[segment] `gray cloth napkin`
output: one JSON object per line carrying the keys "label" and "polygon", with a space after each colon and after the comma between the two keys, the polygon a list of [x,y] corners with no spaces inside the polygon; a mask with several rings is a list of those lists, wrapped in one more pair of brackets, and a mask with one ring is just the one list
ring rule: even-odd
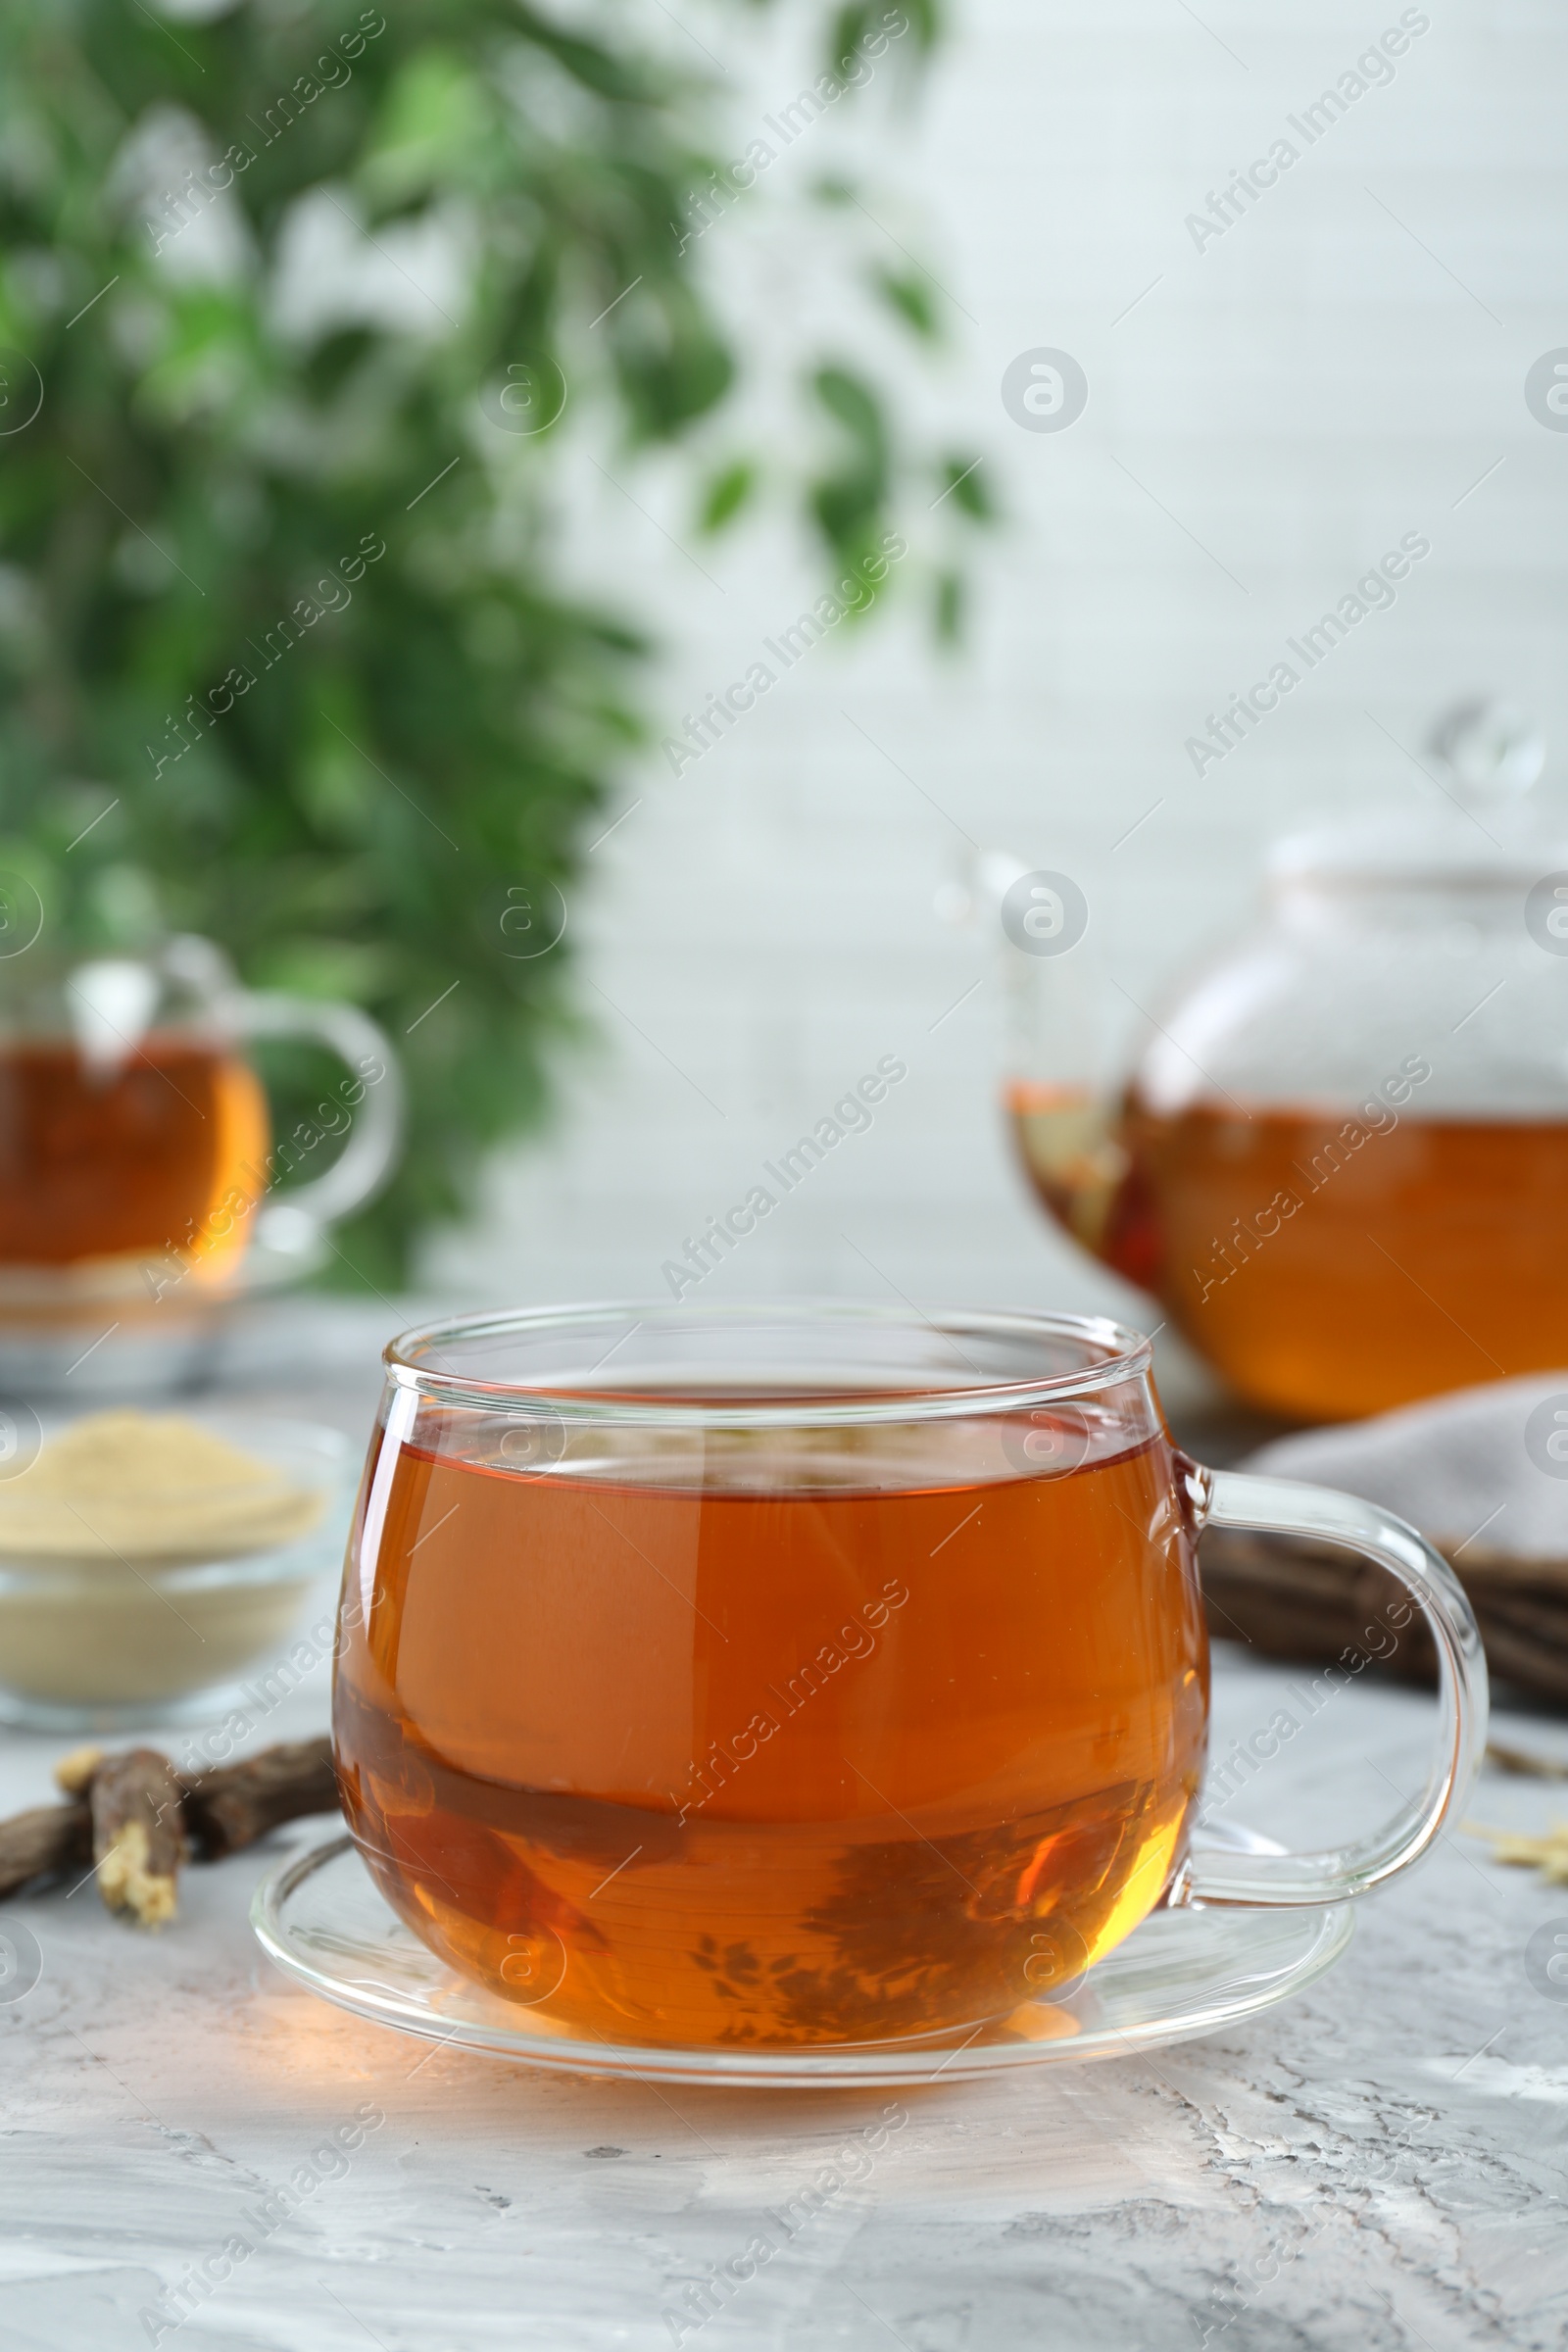
{"label": "gray cloth napkin", "polygon": [[1568,1369],[1467,1389],[1364,1421],[1299,1433],[1268,1444],[1240,1465],[1248,1470],[1333,1487],[1381,1504],[1407,1520],[1445,1552],[1509,1556],[1524,1560],[1568,1559]]}

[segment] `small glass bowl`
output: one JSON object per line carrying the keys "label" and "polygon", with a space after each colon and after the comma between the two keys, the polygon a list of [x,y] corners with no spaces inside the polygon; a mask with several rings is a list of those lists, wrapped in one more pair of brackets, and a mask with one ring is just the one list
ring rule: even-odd
{"label": "small glass bowl", "polygon": [[274,1683],[299,1671],[289,1664],[289,1646],[313,1591],[322,1589],[323,1606],[334,1604],[359,1454],[338,1432],[319,1426],[198,1408],[178,1414],[278,1471],[292,1487],[319,1496],[319,1514],[308,1529],[284,1543],[212,1556],[77,1558],[0,1551],[0,1721],[41,1731],[117,1733],[146,1725],[208,1721],[243,1695],[238,1677],[261,1665]]}

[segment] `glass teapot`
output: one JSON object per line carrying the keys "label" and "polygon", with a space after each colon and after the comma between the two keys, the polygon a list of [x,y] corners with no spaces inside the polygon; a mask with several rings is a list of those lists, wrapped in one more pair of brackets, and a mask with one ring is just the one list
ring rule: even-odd
{"label": "glass teapot", "polygon": [[1540,735],[1508,705],[1476,703],[1447,713],[1429,747],[1445,768],[1446,805],[1420,817],[1374,817],[1282,840],[1269,858],[1265,901],[1254,928],[1189,980],[1148,1034],[1125,1083],[1101,1068],[1091,958],[1072,953],[1090,926],[1088,902],[1067,875],[994,870],[1012,1017],[1006,1103],[1025,1169],[1048,1211],[1080,1244],[1160,1300],[1175,1326],[1248,1402],[1297,1421],[1368,1415],[1435,1393],[1568,1361],[1568,822],[1553,822],[1527,798],[1544,764]]}

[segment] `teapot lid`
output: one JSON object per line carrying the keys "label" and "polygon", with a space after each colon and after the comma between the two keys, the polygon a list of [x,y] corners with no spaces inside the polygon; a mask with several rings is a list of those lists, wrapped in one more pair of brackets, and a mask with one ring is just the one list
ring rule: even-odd
{"label": "teapot lid", "polygon": [[1370,815],[1291,835],[1275,844],[1266,862],[1269,879],[1281,883],[1399,885],[1532,882],[1553,867],[1568,869],[1568,822],[1540,810],[1525,801],[1544,765],[1544,739],[1535,721],[1516,706],[1499,699],[1475,698],[1449,708],[1439,719],[1428,738],[1426,771],[1446,797],[1447,807]]}

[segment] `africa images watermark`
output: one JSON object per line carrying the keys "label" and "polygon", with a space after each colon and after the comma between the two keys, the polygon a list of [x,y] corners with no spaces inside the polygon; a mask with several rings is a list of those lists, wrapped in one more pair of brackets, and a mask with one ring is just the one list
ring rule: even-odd
{"label": "africa images watermark", "polygon": [[907,2111],[897,2100],[882,2108],[882,2121],[854,2133],[796,2194],[776,2208],[763,2210],[764,2229],[753,2233],[742,2251],[719,2264],[707,2264],[708,2278],[686,2285],[681,2308],[666,2307],[661,2315],[676,2350],[728,2307],[742,2285],[754,2278],[815,2217],[830,2207],[845,2190],[868,2178],[891,2133],[904,2130],[908,2120]]}
{"label": "africa images watermark", "polygon": [[[359,18],[359,27],[341,35],[316,62],[314,71],[302,74],[263,112],[267,127],[260,152],[272,144],[325,91],[345,87],[354,71],[348,60],[362,55],[368,43],[386,29],[387,19],[377,11],[364,10]],[[166,190],[161,199],[162,220],[149,219],[145,223],[156,255],[216,201],[256,159],[259,151],[237,141],[199,176],[194,169],[185,172],[178,190]]]}
{"label": "africa images watermark", "polygon": [[309,1153],[329,1136],[346,1136],[352,1123],[352,1113],[364,1101],[368,1090],[386,1078],[386,1064],[374,1054],[360,1056],[353,1077],[338,1082],[335,1102],[317,1104],[319,1127],[311,1118],[298,1121],[292,1133],[270,1150],[260,1170],[248,1159],[241,1163],[241,1174],[250,1184],[236,1184],[214,1204],[200,1223],[187,1216],[184,1238],[166,1237],[163,1259],[143,1262],[140,1273],[155,1303],[231,1238],[235,1228],[284,1178],[295,1175]]}
{"label": "africa images watermark", "polygon": [[364,1621],[361,1601],[355,1592],[347,1591],[337,1610],[322,1614],[291,1643],[288,1654],[239,1687],[237,1703],[220,1723],[184,1739],[179,1770],[191,1778],[231,1758],[237,1746],[324,1664],[334,1663]]}
{"label": "africa images watermark", "polygon": [[764,114],[760,121],[779,142],[778,148],[760,135],[748,144],[744,157],[714,171],[703,192],[687,191],[684,220],[673,224],[679,255],[726,214],[787,149],[851,89],[863,89],[874,76],[872,61],[882,58],[892,41],[903,37],[909,29],[909,18],[900,9],[887,9],[880,23],[840,60],[837,74],[825,73],[774,115]]}
{"label": "africa images watermark", "polygon": [[256,2211],[243,2207],[238,2218],[245,2227],[231,2230],[215,2253],[188,2267],[181,2281],[163,2288],[155,2302],[143,2306],[137,2314],[149,2342],[155,2347],[180,2328],[253,2253],[299,2212],[326,2181],[343,2179],[350,2170],[349,2156],[363,2146],[367,2133],[380,2128],[386,2120],[383,2111],[371,2101],[364,2101],[348,2124],[339,2126],[291,2172],[289,2182],[257,2199]]}
{"label": "africa images watermark", "polygon": [[1526,407],[1539,423],[1555,432],[1568,431],[1568,347],[1555,347],[1541,355],[1527,372],[1524,385]]}
{"label": "africa images watermark", "polygon": [[720,1217],[710,1215],[700,1237],[684,1239],[685,1259],[665,1259],[660,1270],[676,1300],[710,1273],[766,1216],[848,1136],[869,1130],[873,1122],[872,1105],[882,1102],[890,1088],[907,1076],[907,1064],[889,1053],[848,1092],[811,1128],[779,1156],[779,1164],[764,1159],[763,1171],[779,1189],[777,1195],[764,1184],[753,1185],[745,1200]]}
{"label": "africa images watermark", "polygon": [[1312,1155],[1307,1169],[1295,1163],[1305,1184],[1305,1197],[1284,1188],[1249,1223],[1237,1215],[1225,1240],[1212,1236],[1210,1266],[1222,1266],[1225,1271],[1207,1273],[1194,1265],[1191,1276],[1200,1287],[1197,1304],[1204,1304],[1213,1289],[1225,1287],[1304,1204],[1304,1199],[1319,1192],[1373,1137],[1390,1134],[1399,1124],[1396,1105],[1404,1105],[1414,1089],[1432,1077],[1432,1065],[1421,1055],[1407,1056]]}
{"label": "africa images watermark", "polygon": [[1432,543],[1422,532],[1410,531],[1345,594],[1312,626],[1284,642],[1304,667],[1298,671],[1288,660],[1275,662],[1267,679],[1257,683],[1246,694],[1233,694],[1230,707],[1223,714],[1207,713],[1207,735],[1189,735],[1184,747],[1199,776],[1229,755],[1265,716],[1373,611],[1391,608],[1398,600],[1394,583],[1407,578],[1413,564],[1430,555]]}
{"label": "africa images watermark", "polygon": [[1285,1695],[1291,1703],[1276,1710],[1269,1722],[1244,1740],[1234,1740],[1225,1758],[1208,1766],[1194,1826],[1203,1826],[1216,1810],[1224,1808],[1338,1693],[1350,1687],[1371,1661],[1391,1659],[1398,1648],[1399,1638],[1416,1613],[1414,1602],[1396,1597],[1363,1631],[1359,1643],[1346,1645],[1338,1660],[1325,1667],[1307,1686],[1288,1682]]}
{"label": "africa images watermark", "polygon": [[876,1648],[875,1635],[887,1626],[891,1612],[903,1607],[910,1598],[909,1588],[899,1579],[885,1581],[880,1595],[859,1604],[858,1621],[853,1615],[839,1628],[833,1640],[824,1642],[786,1679],[783,1692],[771,1684],[764,1686],[779,1711],[776,1717],[762,1708],[754,1712],[745,1728],[731,1736],[727,1747],[714,1739],[704,1761],[689,1766],[688,1783],[701,1792],[681,1798],[669,1791],[678,1824],[708,1803],[737,1771],[821,1690],[849,1661],[869,1658]]}
{"label": "africa images watermark", "polygon": [[751,663],[743,678],[733,682],[719,695],[710,695],[702,712],[683,716],[684,737],[666,736],[661,746],[676,777],[705,755],[789,670],[850,613],[868,610],[892,564],[908,554],[907,542],[897,532],[883,535],[879,553],[862,560],[839,585],[838,594],[826,590],[775,639],[764,636],[763,647],[780,665],[777,671],[761,659]]}
{"label": "africa images watermark", "polygon": [[[291,612],[265,633],[263,643],[270,650],[261,670],[270,670],[303,635],[330,612],[344,612],[354,597],[350,583],[362,579],[368,564],[378,562],[387,552],[385,540],[377,533],[363,533],[358,549],[316,582],[316,598],[309,594],[297,598]],[[186,694],[186,710],[168,715],[165,737],[178,744],[178,750],[159,754],[151,743],[145,746],[156,781],[167,764],[176,763],[200,741],[205,728],[212,729],[257,682],[256,674],[237,664],[204,697],[205,709],[194,694]]]}
{"label": "africa images watermark", "polygon": [[1391,83],[1396,77],[1394,59],[1404,56],[1414,39],[1430,30],[1432,19],[1422,10],[1414,7],[1403,10],[1398,26],[1389,28],[1316,100],[1285,120],[1304,144],[1299,149],[1288,135],[1275,138],[1267,154],[1234,175],[1223,191],[1207,191],[1207,213],[1190,212],[1184,224],[1200,253],[1243,219],[1252,206],[1371,88]]}

